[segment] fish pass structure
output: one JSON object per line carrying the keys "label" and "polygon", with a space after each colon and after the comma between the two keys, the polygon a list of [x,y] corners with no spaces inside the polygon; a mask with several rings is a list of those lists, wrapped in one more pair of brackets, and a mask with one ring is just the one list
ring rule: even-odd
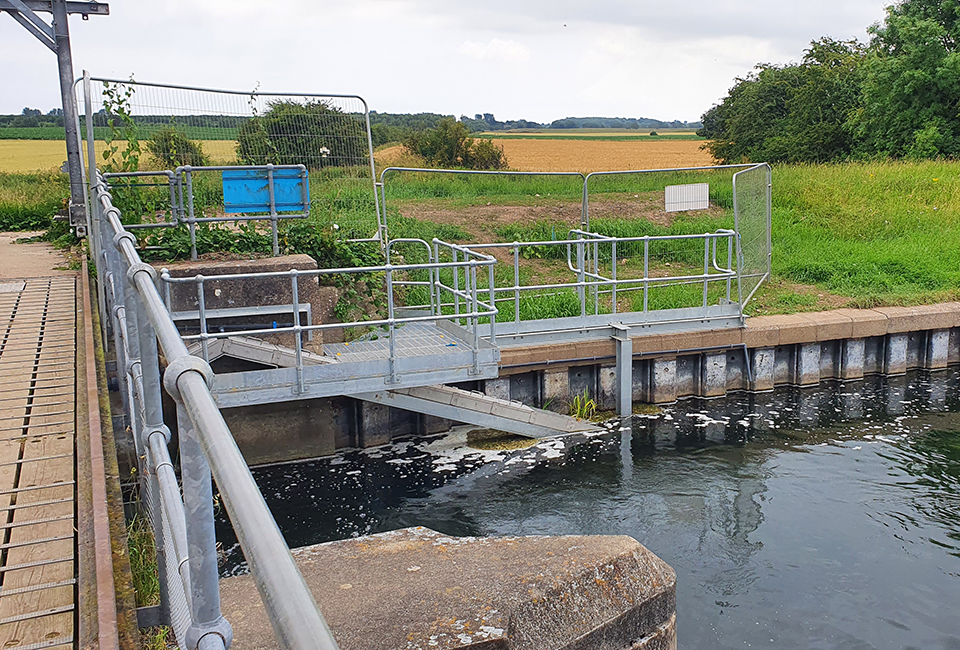
{"label": "fish pass structure", "polygon": [[[375,169],[367,103],[355,96],[218,91],[84,77],[77,85],[86,142],[91,254],[96,264],[104,339],[117,357],[120,392],[136,446],[141,492],[158,542],[163,620],[173,625],[181,648],[229,648],[232,632],[220,613],[210,479],[215,480],[278,638],[286,648],[336,647],[249,470],[220,409],[341,397],[534,437],[595,430],[594,424],[463,388],[498,378],[501,350],[508,347],[616,340],[618,412],[631,414],[634,338],[646,334],[742,326],[744,306],[770,272],[770,168],[766,164],[669,170],[552,174],[395,168]],[[442,175],[477,184],[573,183],[579,194],[579,217],[547,236],[501,241],[460,242],[391,235],[389,204],[406,182],[431,182]],[[284,253],[290,222],[306,219],[355,243],[378,246],[381,264],[326,268],[280,260],[271,270],[223,269],[216,273],[154,268],[140,257],[157,245],[148,234],[166,230],[184,232],[188,257],[199,257],[213,223],[243,233],[240,223],[269,222],[273,256]],[[732,217],[732,228],[659,232],[621,230],[599,214],[604,193],[664,193],[668,186],[698,185],[691,201],[702,201],[705,181],[707,204]],[[340,323],[321,317],[313,296],[325,285],[375,284],[382,297],[364,317]],[[180,477],[175,473],[170,446],[172,429],[179,433]],[[209,365],[224,357],[243,362],[215,373]],[[174,398],[175,412],[164,415],[161,389]],[[146,149],[122,145],[147,139]],[[546,303],[556,306],[549,314],[537,310]]]}

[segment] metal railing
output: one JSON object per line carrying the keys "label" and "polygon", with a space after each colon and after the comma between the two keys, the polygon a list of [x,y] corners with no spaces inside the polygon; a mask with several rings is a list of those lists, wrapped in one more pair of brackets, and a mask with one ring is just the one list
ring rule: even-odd
{"label": "metal railing", "polygon": [[[180,647],[188,650],[229,648],[232,637],[231,625],[221,616],[211,478],[214,479],[281,647],[303,649],[314,648],[333,649],[337,646],[208,388],[213,375],[207,362],[189,354],[157,288],[155,269],[141,261],[136,249],[134,235],[125,229],[102,176],[95,176],[90,199],[101,237],[97,261],[98,279],[103,288],[111,321],[118,367],[122,374],[121,395],[129,416],[140,463],[140,488],[156,538],[161,589],[161,608],[173,626]],[[180,445],[181,490],[168,449],[170,431],[162,416],[161,383],[176,403]],[[168,362],[161,379],[159,351]]]}
{"label": "metal railing", "polygon": [[[209,360],[208,342],[240,335],[252,337],[292,334],[295,348],[298,392],[303,392],[304,354],[302,336],[309,333],[356,328],[385,328],[388,341],[388,356],[391,383],[397,383],[401,374],[397,369],[397,330],[402,326],[415,323],[431,323],[441,320],[469,322],[473,337],[469,342],[476,369],[481,346],[480,319],[489,319],[489,340],[494,343],[497,311],[491,291],[487,302],[479,290],[478,272],[485,267],[492,280],[495,261],[493,257],[435,239],[434,247],[456,251],[463,258],[448,262],[429,261],[419,264],[391,264],[389,258],[386,265],[376,266],[222,274],[207,276],[200,274],[173,278],[167,269],[162,269],[160,276],[165,304],[168,310],[172,310],[171,287],[195,285],[200,333],[182,335],[183,342],[199,341],[204,360]],[[206,306],[206,284],[210,282],[224,283],[289,277],[292,325],[264,328],[239,326],[228,332],[210,332],[209,321],[213,316]],[[385,276],[387,318],[301,325],[300,282],[307,280],[329,277],[380,274]],[[414,283],[431,286],[431,305],[440,305],[445,294],[459,306],[455,314],[444,314],[433,308],[428,315],[398,316],[394,293],[397,287],[412,284],[396,278],[401,274],[424,271],[432,278],[439,278],[440,271],[451,270],[457,278],[463,273],[464,285],[447,286],[438,281]],[[429,248],[423,240],[407,240],[418,241]],[[459,310],[461,301],[466,309]]]}

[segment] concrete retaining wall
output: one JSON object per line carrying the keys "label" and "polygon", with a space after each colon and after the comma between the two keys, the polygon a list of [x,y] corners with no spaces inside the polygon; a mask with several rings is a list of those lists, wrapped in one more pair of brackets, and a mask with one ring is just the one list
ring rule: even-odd
{"label": "concrete retaining wall", "polygon": [[[866,310],[844,309],[835,311],[750,318],[745,328],[637,337],[633,339],[633,401],[665,404],[687,396],[716,397],[737,390],[766,391],[780,385],[814,386],[827,379],[852,380],[875,374],[897,376],[911,369],[939,370],[960,362],[960,302],[917,307],[891,307]],[[605,410],[616,406],[616,353],[614,341],[599,340],[581,343],[502,349],[500,378],[485,382],[485,393],[555,410],[564,410],[572,396],[586,392]]]}
{"label": "concrete retaining wall", "polygon": [[[716,397],[737,390],[768,391],[779,385],[815,386],[825,379],[853,380],[876,374],[895,376],[917,368],[937,370],[960,362],[960,302],[918,307],[850,310],[750,318],[745,328],[686,333],[681,335],[651,335],[633,338],[633,402],[668,403],[687,396]],[[403,435],[439,433],[450,428],[451,421],[346,398],[309,400],[302,403],[225,409],[224,415],[250,465],[309,458],[333,453],[336,449],[378,446]],[[466,389],[481,389],[491,396],[564,412],[573,396],[587,392],[603,410],[615,410],[617,401],[615,342],[611,339],[564,344],[502,348],[500,378],[458,385]]]}

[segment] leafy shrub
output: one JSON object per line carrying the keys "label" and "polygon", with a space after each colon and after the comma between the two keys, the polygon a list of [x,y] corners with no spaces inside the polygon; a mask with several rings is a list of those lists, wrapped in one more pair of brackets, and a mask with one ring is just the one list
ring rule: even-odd
{"label": "leafy shrub", "polygon": [[241,164],[253,165],[272,164],[302,164],[310,168],[359,166],[368,164],[368,154],[365,122],[362,115],[344,113],[340,108],[321,101],[308,101],[304,103],[288,100],[273,101],[265,113],[252,118],[241,125],[238,134],[237,156]]}
{"label": "leafy shrub", "polygon": [[403,145],[411,152],[424,158],[429,164],[443,168],[490,169],[506,169],[507,161],[502,148],[487,140],[476,140],[470,137],[468,128],[462,123],[448,117],[441,119],[436,128],[411,132],[403,140]]}
{"label": "leafy shrub", "polygon": [[174,126],[166,126],[156,132],[147,142],[147,148],[150,153],[166,166],[171,169],[181,166],[202,166],[207,164],[208,160],[202,150],[202,143],[188,138],[185,134]]}

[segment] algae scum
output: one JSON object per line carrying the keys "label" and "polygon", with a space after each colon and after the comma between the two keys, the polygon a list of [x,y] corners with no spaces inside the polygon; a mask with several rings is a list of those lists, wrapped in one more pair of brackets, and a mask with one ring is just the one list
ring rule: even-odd
{"label": "algae scum", "polygon": [[[678,576],[678,633],[680,648],[960,648],[960,371],[941,372],[755,395],[741,394],[715,400],[690,400],[632,419],[632,430],[544,441],[530,448],[469,448],[466,430],[313,461],[259,468],[254,473],[291,547],[418,525],[453,535],[624,534],[634,537],[674,567]],[[225,518],[217,531],[226,551],[225,573],[243,572],[242,555]]]}

